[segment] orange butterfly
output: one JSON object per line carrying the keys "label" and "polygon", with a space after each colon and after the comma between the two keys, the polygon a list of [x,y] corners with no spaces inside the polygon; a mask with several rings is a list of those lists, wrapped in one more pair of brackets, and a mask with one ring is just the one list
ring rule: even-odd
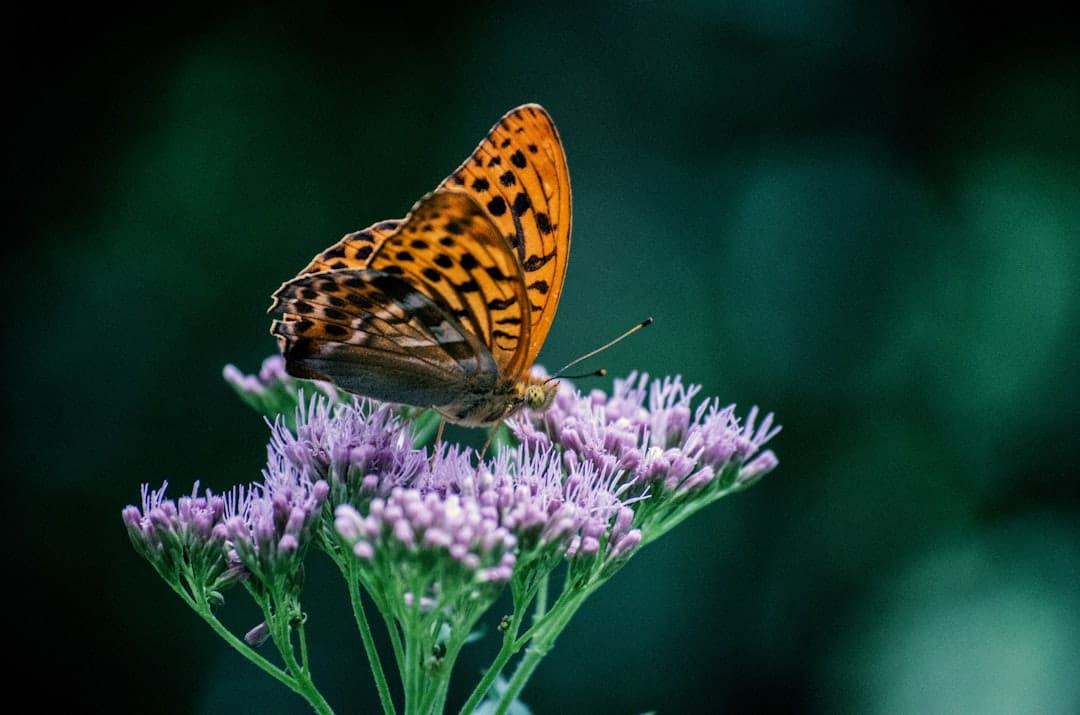
{"label": "orange butterfly", "polygon": [[495,425],[524,406],[541,409],[552,400],[557,383],[533,377],[529,372],[552,324],[567,269],[571,223],[571,196],[567,164],[560,138],[548,113],[537,104],[525,104],[510,111],[496,124],[468,159],[432,192],[419,200],[404,219],[384,221],[345,236],[277,290],[270,311],[285,314],[271,324],[291,376],[331,381],[344,390],[383,401],[436,409],[447,421],[473,426]]}

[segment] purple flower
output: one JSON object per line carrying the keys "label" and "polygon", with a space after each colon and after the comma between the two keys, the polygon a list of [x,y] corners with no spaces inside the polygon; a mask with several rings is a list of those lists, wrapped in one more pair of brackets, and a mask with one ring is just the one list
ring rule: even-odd
{"label": "purple flower", "polygon": [[[587,462],[567,474],[556,448],[523,446],[502,449],[493,459],[474,465],[469,451],[443,446],[430,461],[424,461],[410,488],[395,487],[389,496],[371,499],[364,510],[345,504],[336,510],[335,528],[357,559],[370,566],[368,573],[380,578],[389,573],[425,573],[428,591],[409,589],[437,603],[433,590],[438,582],[443,598],[456,591],[447,584],[501,583],[510,579],[519,560],[552,569],[562,557],[625,560],[641,541],[639,532],[631,527],[634,513],[620,492],[627,490],[613,470],[602,470]],[[387,583],[407,583],[403,575]]]}
{"label": "purple flower", "polygon": [[[300,383],[286,372],[284,356],[272,355],[264,360],[257,375],[248,375],[232,364],[227,364],[223,369],[223,378],[241,394],[263,396],[282,387],[296,391]],[[336,400],[338,396],[337,390],[331,383],[323,381],[308,381],[305,383],[314,386],[316,390],[332,400]]]}
{"label": "purple flower", "polygon": [[247,631],[243,637],[245,642],[254,647],[261,646],[270,638],[271,634],[267,621],[263,621],[258,624]]}
{"label": "purple flower", "polygon": [[602,467],[593,462],[582,462],[565,469],[559,451],[550,446],[531,446],[523,444],[515,449],[504,449],[487,465],[489,482],[485,484],[487,498],[499,506],[501,520],[519,536],[523,543],[542,549],[554,544],[569,557],[602,555],[602,545],[613,546],[613,538],[620,538],[628,532],[633,513],[629,506],[637,499],[625,497],[630,485],[620,480],[620,473],[610,465]]}
{"label": "purple flower", "polygon": [[276,419],[279,414],[291,420],[295,407],[303,402],[302,389],[304,385],[332,401],[340,401],[343,397],[331,383],[322,381],[301,381],[288,375],[285,368],[285,360],[280,354],[265,358],[257,375],[246,375],[234,365],[228,364],[223,369],[223,378],[245,402],[262,415]]}
{"label": "purple flower", "polygon": [[[443,444],[431,455],[413,446],[412,423],[399,416],[395,407],[360,398],[344,402],[323,392],[305,400],[298,389],[291,413],[277,416],[272,425],[262,483],[237,488],[225,496],[183,497],[176,504],[144,486],[142,510],[128,506],[123,515],[135,547],[161,571],[175,573],[191,560],[201,563],[207,583],[230,583],[245,575],[267,584],[298,588],[301,563],[312,542],[336,554],[332,538],[340,538],[357,562],[371,593],[394,593],[393,602],[437,603],[451,594],[508,581],[522,568],[546,572],[565,557],[578,572],[611,573],[641,546],[716,497],[754,482],[777,465],[775,454],[760,448],[778,432],[771,413],[760,419],[755,406],[741,424],[733,407],[711,398],[693,406],[701,386],[683,384],[678,377],[650,381],[647,375],[634,373],[616,382],[610,396],[596,389],[583,396],[564,381],[547,411],[522,413],[508,420],[520,443],[477,463],[473,451]],[[253,394],[289,380],[279,359],[267,359],[257,379],[227,366],[225,376],[237,389]]]}
{"label": "purple flower", "polygon": [[227,504],[222,530],[233,558],[242,564],[257,579],[268,584],[280,577],[291,578],[297,574],[307,549],[317,533],[323,506],[329,492],[329,486],[325,480],[312,480],[310,475],[285,460],[271,461],[264,473],[264,482],[253,486],[234,501]]}
{"label": "purple flower", "polygon": [[421,473],[427,462],[427,454],[414,448],[409,424],[398,417],[390,406],[363,399],[348,403],[335,404],[317,395],[296,408],[295,433],[280,416],[273,426],[267,461],[279,471],[290,471],[298,478],[325,479],[336,489],[334,501],[358,503],[377,495],[386,496],[396,487],[408,484]]}
{"label": "purple flower", "polygon": [[[616,380],[610,397],[597,389],[584,396],[563,383],[551,407],[541,415],[521,413],[508,420],[515,434],[526,444],[555,446],[561,449],[565,465],[570,471],[587,462],[600,469],[622,471],[636,494],[656,497],[693,495],[714,484],[720,475],[735,472],[746,463],[780,430],[773,426],[773,414],[767,414],[755,430],[758,408],[751,408],[744,425],[740,425],[733,405],[722,406],[715,397],[693,407],[692,400],[702,389],[697,385],[684,386],[679,377],[650,381],[646,374],[631,373],[625,380]],[[775,457],[755,462],[755,472],[758,478],[776,465]]]}
{"label": "purple flower", "polygon": [[133,545],[138,553],[148,560],[163,577],[175,585],[187,580],[187,588],[209,591],[218,591],[235,584],[247,575],[243,567],[228,558],[223,523],[226,513],[236,497],[235,490],[223,496],[206,491],[204,496],[199,496],[197,481],[190,495],[174,500],[166,499],[167,481],[160,489],[152,490],[145,483],[142,487],[142,508],[130,505],[122,510],[122,517]]}
{"label": "purple flower", "polygon": [[430,591],[438,584],[443,592],[451,589],[450,583],[501,583],[509,580],[514,564],[516,539],[510,530],[498,523],[497,514],[474,497],[454,494],[445,495],[398,487],[387,498],[377,497],[370,502],[366,517],[350,505],[339,506],[335,514],[335,528],[357,558],[383,572],[402,573],[402,583],[409,581],[405,574],[418,574],[421,564],[428,564],[424,578]]}

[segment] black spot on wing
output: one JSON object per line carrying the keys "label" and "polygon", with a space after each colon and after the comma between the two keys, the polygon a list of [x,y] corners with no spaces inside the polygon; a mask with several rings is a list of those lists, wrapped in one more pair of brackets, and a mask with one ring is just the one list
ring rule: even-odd
{"label": "black spot on wing", "polygon": [[[505,310],[514,304],[517,300],[516,296],[512,296],[505,299],[493,299],[487,303],[487,307],[491,310],[495,311],[500,310]],[[504,321],[497,321],[501,323]]]}
{"label": "black spot on wing", "polygon": [[515,216],[519,216],[525,213],[531,206],[531,201],[528,195],[524,192],[519,192],[515,197],[512,208],[513,213]]}
{"label": "black spot on wing", "polygon": [[374,307],[374,304],[370,298],[362,294],[356,293],[352,293],[347,296],[348,302],[364,310],[369,310]]}
{"label": "black spot on wing", "polygon": [[553,229],[547,214],[543,212],[535,212],[535,220],[537,228],[542,234],[550,234]]}
{"label": "black spot on wing", "polygon": [[327,335],[340,338],[346,336],[349,332],[348,328],[332,323],[323,324],[323,329]]}
{"label": "black spot on wing", "polygon": [[338,293],[342,288],[333,280],[326,280],[320,282],[316,289],[324,293]]}
{"label": "black spot on wing", "polygon": [[555,257],[555,251],[542,256],[532,255],[522,264],[525,271],[529,272],[537,270]]}

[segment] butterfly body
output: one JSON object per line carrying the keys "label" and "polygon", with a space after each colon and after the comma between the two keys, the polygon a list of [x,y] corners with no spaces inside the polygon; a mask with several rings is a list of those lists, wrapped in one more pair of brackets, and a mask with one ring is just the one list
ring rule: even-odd
{"label": "butterfly body", "polygon": [[472,426],[496,424],[523,406],[543,407],[554,395],[555,383],[532,376],[531,367],[550,327],[565,276],[570,234],[570,187],[563,149],[549,115],[537,105],[524,105],[506,114],[462,165],[430,193],[419,200],[404,219],[380,222],[346,236],[318,256],[296,277],[280,286],[270,310],[284,315],[272,323],[290,375],[331,381],[347,391],[385,401],[434,408],[451,422]]}

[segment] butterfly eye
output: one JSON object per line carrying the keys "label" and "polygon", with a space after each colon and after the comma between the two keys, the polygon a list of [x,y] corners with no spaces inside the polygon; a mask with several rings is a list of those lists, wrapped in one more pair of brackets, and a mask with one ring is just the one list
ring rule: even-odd
{"label": "butterfly eye", "polygon": [[547,407],[553,399],[558,383],[545,386],[536,384],[527,386],[525,394],[524,401],[527,407],[534,410],[539,410]]}

